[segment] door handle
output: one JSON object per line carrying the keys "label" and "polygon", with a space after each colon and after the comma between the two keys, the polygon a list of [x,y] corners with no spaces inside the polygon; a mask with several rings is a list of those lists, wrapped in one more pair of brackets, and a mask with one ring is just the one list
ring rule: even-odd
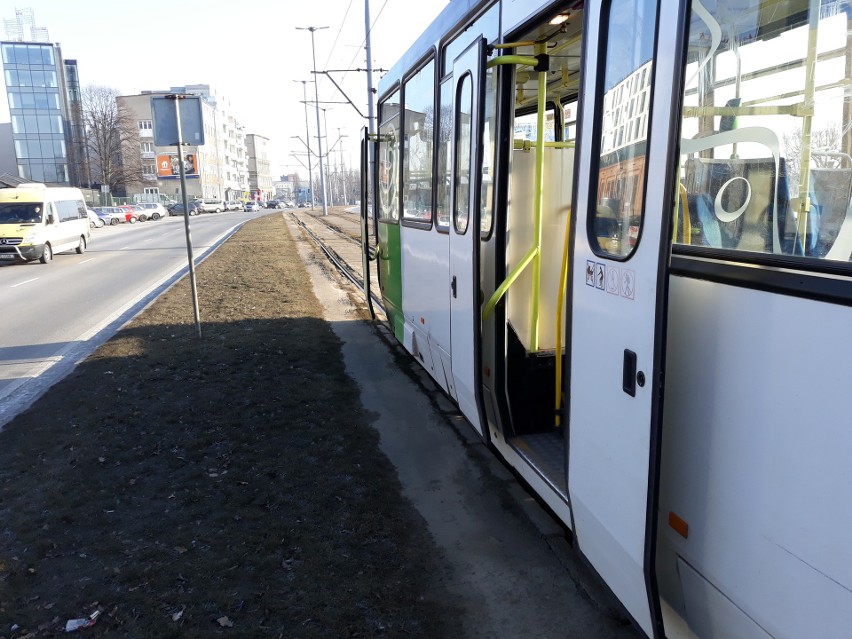
{"label": "door handle", "polygon": [[636,374],[637,358],[636,353],[628,349],[624,349],[622,390],[633,398],[636,394]]}
{"label": "door handle", "polygon": [[453,298],[457,298],[457,280],[456,276],[453,276],[452,279],[451,283],[451,287]]}

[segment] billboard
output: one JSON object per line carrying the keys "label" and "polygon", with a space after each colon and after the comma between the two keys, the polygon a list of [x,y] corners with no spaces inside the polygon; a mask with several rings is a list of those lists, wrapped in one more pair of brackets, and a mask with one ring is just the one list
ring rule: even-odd
{"label": "billboard", "polygon": [[[158,178],[173,178],[177,179],[180,177],[179,160],[177,154],[162,154],[157,156],[157,172]],[[185,173],[187,178],[195,178],[199,177],[199,164],[197,154],[184,154]]]}
{"label": "billboard", "polygon": [[[193,145],[201,145],[205,143],[204,137],[202,107],[200,97],[188,95],[171,95],[169,96],[155,96],[151,98],[151,104],[154,127],[154,142],[156,146],[177,146],[179,138],[182,143]],[[178,136],[177,123],[177,114],[176,103],[180,109],[181,131]]]}

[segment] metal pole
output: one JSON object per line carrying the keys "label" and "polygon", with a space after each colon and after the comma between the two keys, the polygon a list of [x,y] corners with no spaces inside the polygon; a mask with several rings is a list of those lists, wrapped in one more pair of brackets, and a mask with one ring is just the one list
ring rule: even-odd
{"label": "metal pole", "polygon": [[315,31],[329,27],[312,27],[305,28],[295,27],[301,30],[309,30],[311,34],[313,65],[313,70],[315,90],[315,108],[317,121],[319,166],[322,195],[323,215],[328,215],[326,189],[323,160],[322,145],[322,133],[319,110],[318,85],[316,74],[315,40],[314,35]]}
{"label": "metal pole", "polygon": [[[347,180],[343,150],[343,146],[342,142],[339,150],[340,160],[341,183],[342,187],[341,189],[343,196],[343,204],[344,206],[348,205],[347,185]],[[338,126],[339,141],[344,137],[341,133],[341,128]]]}
{"label": "metal pole", "polygon": [[198,338],[202,338],[195,271],[194,266],[194,258],[190,230],[188,201],[186,189],[186,183],[181,125],[179,102],[182,96],[175,95],[170,97],[174,100],[176,111],[176,119],[178,140],[177,141],[181,190],[184,209],[185,234],[186,240],[194,316]]}
{"label": "metal pole", "polygon": [[311,160],[310,139],[308,116],[306,90],[306,83],[308,82],[303,80],[303,91],[305,110],[306,128],[306,132],[308,152],[308,184],[311,197],[311,209],[315,209],[315,202],[313,185],[312,166]]}
{"label": "metal pole", "polygon": [[[365,0],[365,29],[366,33],[365,40],[367,84],[368,126],[368,132],[371,140],[375,139],[376,129],[376,122],[373,98],[374,94],[372,76],[371,35],[369,0]],[[367,209],[373,219],[375,228],[375,209],[372,190],[373,183],[372,178],[375,174],[375,144],[368,144],[369,164],[369,174],[366,181],[366,191],[360,195],[367,201]]]}
{"label": "metal pole", "polygon": [[328,186],[329,194],[332,206],[334,206],[334,189],[330,177],[330,168],[329,164],[330,160],[329,156],[331,153],[331,148],[330,148],[327,125],[327,109],[322,109],[323,113],[323,119],[325,138],[327,142],[325,171],[326,169],[326,183]]}

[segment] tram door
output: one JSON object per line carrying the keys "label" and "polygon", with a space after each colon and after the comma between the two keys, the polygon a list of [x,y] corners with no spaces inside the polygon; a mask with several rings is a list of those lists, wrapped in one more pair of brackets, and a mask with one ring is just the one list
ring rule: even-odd
{"label": "tram door", "polygon": [[479,166],[482,121],[481,114],[481,80],[484,56],[483,40],[479,38],[455,60],[453,66],[454,95],[453,100],[452,189],[452,218],[450,222],[450,298],[452,375],[460,410],[481,435],[482,427],[476,396],[480,356],[479,245],[479,205],[481,172]]}
{"label": "tram door", "polygon": [[[656,0],[614,0],[588,4],[586,51],[600,53],[585,58],[582,74],[588,84],[583,99],[581,134],[585,142],[578,173],[576,229],[572,266],[571,296],[568,487],[577,545],[649,637],[664,637],[654,568],[663,376],[664,325],[672,192],[669,147],[676,124],[672,122],[676,43],[674,34],[679,33],[676,3],[661,3],[659,17]],[[654,46],[657,28],[661,38],[655,55]]]}

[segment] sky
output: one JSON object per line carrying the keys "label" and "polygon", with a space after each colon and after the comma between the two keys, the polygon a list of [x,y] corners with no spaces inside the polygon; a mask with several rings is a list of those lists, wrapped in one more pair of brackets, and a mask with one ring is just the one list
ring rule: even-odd
{"label": "sky", "polygon": [[[301,161],[306,163],[304,143],[290,136],[307,137],[302,80],[312,81],[311,33],[295,27],[329,27],[314,32],[317,70],[366,68],[364,0],[120,0],[16,0],[0,7],[0,18],[13,20],[16,9],[32,8],[36,25],[48,28],[50,41],[60,43],[65,59],[77,59],[81,84],[108,86],[128,95],[190,84],[206,84],[230,106],[230,111],[247,130],[271,139],[270,157],[274,176],[293,172],[308,173],[290,153],[302,153]],[[449,0],[369,0],[372,27],[371,38],[373,68],[389,69],[430,22],[447,6]],[[358,161],[360,129],[367,124],[349,104],[320,104],[321,127],[328,127],[328,143],[323,139],[323,152],[332,147],[332,164],[339,161],[341,148],[347,166]],[[337,82],[365,115],[367,90],[366,72],[331,73]],[[319,76],[319,102],[346,101],[327,78]],[[307,84],[311,146],[316,154],[316,119],[313,84]],[[374,73],[374,87],[383,74]]]}

